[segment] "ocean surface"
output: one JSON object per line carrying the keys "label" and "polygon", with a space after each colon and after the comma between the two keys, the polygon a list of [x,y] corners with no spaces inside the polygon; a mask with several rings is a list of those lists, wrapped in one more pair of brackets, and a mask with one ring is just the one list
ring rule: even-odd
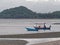
{"label": "ocean surface", "polygon": [[[39,33],[52,32],[60,32],[60,24],[52,24],[55,23],[60,23],[60,19],[0,19],[0,35],[4,35],[13,34],[22,34],[35,33]],[[24,28],[27,27],[32,27],[36,24],[34,23],[46,23],[46,27],[47,26],[51,25],[51,30],[47,30],[45,31],[41,30],[37,31],[28,31]]]}

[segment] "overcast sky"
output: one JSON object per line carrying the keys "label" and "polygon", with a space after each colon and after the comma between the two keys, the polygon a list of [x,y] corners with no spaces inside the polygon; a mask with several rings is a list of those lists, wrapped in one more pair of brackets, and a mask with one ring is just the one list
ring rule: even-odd
{"label": "overcast sky", "polygon": [[60,11],[60,0],[0,0],[0,11],[7,9],[16,7],[20,6],[24,6],[34,11],[35,12],[45,13],[50,12],[56,11]]}

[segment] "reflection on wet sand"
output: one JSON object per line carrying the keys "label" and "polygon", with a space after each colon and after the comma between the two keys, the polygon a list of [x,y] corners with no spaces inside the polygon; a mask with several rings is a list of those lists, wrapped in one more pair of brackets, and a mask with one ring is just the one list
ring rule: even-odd
{"label": "reflection on wet sand", "polygon": [[[46,42],[50,44],[49,42],[56,41],[57,41],[60,40],[60,38],[0,38],[0,45],[38,45],[46,43]],[[51,44],[52,44],[52,43],[51,42]],[[55,43],[54,42],[54,44],[55,44]],[[60,41],[59,41],[59,42],[60,42]]]}
{"label": "reflection on wet sand", "polygon": [[43,43],[33,44],[31,45],[60,45],[60,40],[58,41],[47,42]]}

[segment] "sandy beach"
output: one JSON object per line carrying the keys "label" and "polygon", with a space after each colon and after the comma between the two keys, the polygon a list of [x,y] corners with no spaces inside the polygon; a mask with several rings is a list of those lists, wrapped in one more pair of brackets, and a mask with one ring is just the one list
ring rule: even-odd
{"label": "sandy beach", "polygon": [[0,38],[55,38],[60,37],[60,32],[51,32],[47,33],[41,33],[29,34],[21,34],[9,35],[0,35]]}
{"label": "sandy beach", "polygon": [[0,40],[0,45],[25,45],[29,42],[23,40]]}
{"label": "sandy beach", "polygon": [[60,40],[58,41],[53,41],[44,43],[32,44],[35,45],[60,45]]}
{"label": "sandy beach", "polygon": [[[24,40],[0,40],[0,45],[25,45],[29,43],[31,43]],[[60,45],[60,40],[56,40],[58,41],[52,41],[44,42],[40,43],[42,42],[38,43],[40,42],[36,43],[32,42],[35,43],[30,45]]]}

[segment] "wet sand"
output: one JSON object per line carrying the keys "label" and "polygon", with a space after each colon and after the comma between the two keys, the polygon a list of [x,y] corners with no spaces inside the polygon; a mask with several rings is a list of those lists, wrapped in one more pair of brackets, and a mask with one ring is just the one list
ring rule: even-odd
{"label": "wet sand", "polygon": [[53,41],[44,43],[32,44],[33,45],[60,45],[60,40],[58,41]]}
{"label": "wet sand", "polygon": [[22,34],[10,35],[0,35],[0,38],[55,38],[60,37],[60,32],[51,32],[47,33],[41,33],[29,34]]}
{"label": "wet sand", "polygon": [[0,45],[25,45],[29,42],[23,40],[0,40]]}

